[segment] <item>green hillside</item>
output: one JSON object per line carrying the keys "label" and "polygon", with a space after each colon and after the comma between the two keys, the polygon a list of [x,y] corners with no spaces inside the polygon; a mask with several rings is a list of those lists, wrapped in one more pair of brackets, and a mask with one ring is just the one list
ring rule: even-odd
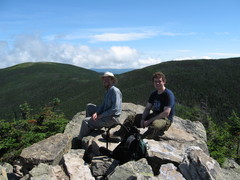
{"label": "green hillside", "polygon": [[166,86],[172,90],[175,94],[177,103],[192,107],[195,106],[199,106],[206,104],[209,112],[218,120],[225,120],[231,113],[233,109],[240,115],[240,103],[238,102],[240,99],[240,58],[230,58],[232,59],[210,60],[198,60],[176,61],[162,63],[126,73],[119,76],[119,85],[124,95],[124,100],[145,105],[150,92],[154,89],[151,80],[152,74],[157,71],[162,71],[166,75],[167,81]]}
{"label": "green hillside", "polygon": [[[240,112],[240,104],[238,101],[240,98],[240,58],[230,58],[232,59],[209,60],[198,60],[176,61],[167,62],[132,71],[118,75],[119,83],[118,85],[123,93],[123,102],[130,102],[145,105],[149,95],[154,88],[151,81],[152,74],[156,71],[160,71],[164,72],[167,78],[167,87],[171,89],[175,94],[177,103],[189,106],[201,106],[201,104],[206,103],[209,110],[216,118],[221,120],[229,116],[233,109],[239,114]],[[0,119],[7,119],[18,118],[19,114],[18,105],[28,102],[32,108],[36,110],[57,97],[62,101],[60,108],[70,120],[77,112],[84,110],[87,102],[100,103],[104,90],[99,79],[100,75],[94,71],[89,70],[74,66],[65,64],[53,63],[25,63],[4,69],[0,69]]]}
{"label": "green hillside", "polygon": [[100,100],[97,89],[91,86],[97,86],[101,87],[101,83],[99,81],[99,74],[93,71],[70,65],[55,63],[24,63],[8,68],[0,70],[0,119],[8,119],[19,118],[19,105],[28,102],[35,111],[39,110],[38,108],[43,106],[55,98],[59,98],[62,102],[60,108],[64,111],[68,118],[70,118],[85,107],[89,97],[94,98],[98,101]]}

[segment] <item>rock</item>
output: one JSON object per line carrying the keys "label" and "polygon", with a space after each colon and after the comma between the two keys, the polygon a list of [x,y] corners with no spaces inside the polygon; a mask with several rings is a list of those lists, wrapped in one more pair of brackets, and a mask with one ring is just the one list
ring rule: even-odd
{"label": "rock", "polygon": [[118,161],[113,159],[106,156],[98,156],[93,158],[90,166],[91,171],[94,177],[98,177],[98,176],[102,177],[106,177],[107,176],[116,168],[119,163]]}
{"label": "rock", "polygon": [[172,163],[178,166],[182,162],[186,150],[189,146],[194,145],[201,147],[206,154],[208,154],[208,150],[206,142],[206,132],[204,128],[201,124],[202,123],[187,121],[189,120],[184,120],[178,117],[174,116],[173,122],[169,129],[165,131],[164,135],[160,137],[158,141],[147,139],[144,140],[149,146],[148,152],[149,156],[149,163],[152,167],[155,175],[159,173],[160,166],[164,163]]}
{"label": "rock", "polygon": [[225,179],[230,180],[235,180],[239,179],[240,173],[240,167],[235,161],[231,159],[227,159],[223,164],[222,167],[223,167],[222,169]]}
{"label": "rock", "polygon": [[81,128],[82,120],[86,117],[85,112],[80,112],[76,114],[73,118],[66,126],[64,132],[64,134],[66,134],[72,137],[72,149],[77,149],[81,148],[81,145],[78,139],[78,136]]}
{"label": "rock", "polygon": [[109,180],[129,179],[147,179],[154,176],[151,166],[150,166],[145,158],[144,158],[137,161],[131,161],[124,164],[115,168],[115,171],[110,175],[108,177]]}
{"label": "rock", "polygon": [[[13,180],[18,179],[22,176],[20,176],[14,173],[14,169],[15,170],[13,166],[11,164],[4,162],[2,163],[0,163],[0,180],[2,180],[6,179],[6,180],[8,179]],[[7,179],[6,178],[7,176]]]}
{"label": "rock", "polygon": [[122,103],[122,112],[120,118],[120,123],[123,123],[126,118],[130,115],[134,115],[136,114],[143,113],[144,109],[144,107],[140,105],[138,105],[131,103]]}
{"label": "rock", "polygon": [[[184,145],[180,143],[173,141],[170,145],[169,141],[167,142],[160,142],[162,141],[157,142],[154,140],[145,140],[143,141],[147,142],[149,147],[148,152],[149,157],[148,158],[149,163],[152,167],[155,175],[158,175],[160,166],[163,164],[168,163],[173,163],[177,166],[182,162],[184,154],[182,151]],[[177,147],[178,145],[179,147],[179,148]]]}
{"label": "rock", "polygon": [[4,162],[2,163],[0,163],[0,169],[5,168],[7,174],[8,173],[13,173],[13,166],[11,164]]}
{"label": "rock", "polygon": [[[72,148],[75,149],[82,147],[78,140],[78,136],[81,128],[82,121],[85,117],[86,115],[84,110],[84,112],[80,112],[76,114],[73,118],[66,126],[64,133],[65,134],[72,136]],[[144,107],[140,105],[136,105],[132,103],[122,103],[122,113],[119,120],[120,120],[120,123],[123,123],[125,119],[126,119],[128,115],[139,113],[142,113],[144,109]],[[91,142],[89,144],[86,140],[86,137],[83,145],[86,150],[87,148]],[[93,135],[94,138],[97,135]]]}
{"label": "rock", "polygon": [[[92,152],[97,156],[101,155],[99,151],[99,148],[102,147],[106,147],[106,142],[102,137],[100,134],[99,136],[97,136],[93,138],[92,137],[91,143],[92,141],[91,145],[92,143]],[[109,142],[108,143],[108,149],[112,151],[116,148],[119,143]]]}
{"label": "rock", "polygon": [[203,150],[196,146],[190,146],[186,151],[183,161],[179,166],[179,168],[181,172],[185,178],[190,180],[191,179],[198,180],[205,179],[218,180],[222,180],[224,179],[224,175],[217,161],[213,159],[204,153]]}
{"label": "rock", "polygon": [[0,180],[8,180],[6,169],[6,168],[0,165]]}
{"label": "rock", "polygon": [[45,163],[51,165],[55,165],[59,164],[60,160],[61,160],[63,155],[71,149],[71,139],[68,135],[59,133],[39,142],[34,144],[29,147],[25,148],[21,153],[20,156],[24,165],[31,169],[34,165],[37,165],[41,163]]}
{"label": "rock", "polygon": [[[185,144],[185,147],[192,145],[196,145],[200,147],[206,154],[210,154],[208,152],[208,148],[206,142],[207,142],[207,138],[206,131],[202,123],[198,122],[192,122],[188,120],[184,120],[176,116],[174,116],[172,125],[170,127],[164,134],[161,138],[160,136],[160,140],[170,140]],[[185,149],[182,151],[185,152]]]}
{"label": "rock", "polygon": [[67,177],[63,171],[60,166],[52,166],[47,164],[41,163],[39,165],[34,168],[29,172],[31,179],[32,180],[43,180],[41,179],[48,180],[60,180],[58,179],[65,180],[69,180],[68,175]]}
{"label": "rock", "polygon": [[223,168],[228,169],[236,169],[240,170],[240,165],[237,164],[234,160],[230,159],[226,159],[222,166]]}
{"label": "rock", "polygon": [[[82,121],[85,117],[85,112],[80,112],[75,115],[72,120],[67,125],[63,134],[57,134],[24,149],[20,155],[21,159],[14,164],[14,172],[17,177],[21,176],[21,180],[36,179],[68,179],[72,180],[85,179],[103,179],[107,177],[109,179],[131,179],[144,180],[149,179],[153,180],[160,179],[173,180],[177,179],[181,180],[200,179],[222,179],[235,180],[239,178],[240,170],[239,165],[232,161],[228,161],[222,170],[218,163],[213,159],[209,155],[208,149],[206,144],[207,138],[205,129],[200,122],[192,122],[188,120],[184,120],[176,116],[174,118],[171,127],[161,136],[157,140],[149,139],[143,139],[148,145],[148,157],[137,161],[130,161],[119,166],[117,161],[113,159],[101,156],[98,148],[102,146],[106,147],[106,143],[101,134],[107,129],[95,130],[88,136],[83,138],[81,145],[78,139]],[[120,117],[120,121],[122,124],[129,115],[135,115],[144,111],[144,107],[140,105],[136,105],[131,103],[123,103],[122,113]],[[9,176],[8,170],[4,167],[0,166],[0,178]],[[119,144],[117,143],[109,143],[108,149],[112,150]],[[140,128],[141,135],[148,129]],[[121,126],[118,126],[110,131],[116,131]],[[80,147],[85,149],[79,149]]]}
{"label": "rock", "polygon": [[88,165],[86,165],[83,159],[84,150],[71,150],[71,151],[63,156],[64,164],[64,165],[66,168],[67,173],[69,176],[71,180],[94,180],[94,177],[93,177],[89,168]]}
{"label": "rock", "polygon": [[158,179],[163,180],[185,180],[185,179],[182,174],[178,171],[176,166],[173,165],[175,164],[169,163],[167,164],[165,164],[161,166],[159,176],[158,174]]}

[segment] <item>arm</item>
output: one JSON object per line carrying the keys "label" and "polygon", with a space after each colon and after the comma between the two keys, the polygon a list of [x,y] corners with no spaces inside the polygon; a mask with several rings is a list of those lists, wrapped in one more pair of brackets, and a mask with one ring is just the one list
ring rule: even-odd
{"label": "arm", "polygon": [[142,115],[141,124],[140,125],[143,129],[145,127],[144,124],[145,120],[149,113],[152,107],[152,104],[148,102],[146,106]]}

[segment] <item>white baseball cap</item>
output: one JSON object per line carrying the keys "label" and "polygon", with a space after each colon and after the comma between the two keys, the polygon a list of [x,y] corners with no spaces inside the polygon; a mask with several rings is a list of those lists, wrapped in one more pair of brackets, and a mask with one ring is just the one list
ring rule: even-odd
{"label": "white baseball cap", "polygon": [[117,79],[112,72],[105,72],[102,76],[101,78],[106,77],[112,77],[114,80],[114,84],[115,84],[119,81]]}

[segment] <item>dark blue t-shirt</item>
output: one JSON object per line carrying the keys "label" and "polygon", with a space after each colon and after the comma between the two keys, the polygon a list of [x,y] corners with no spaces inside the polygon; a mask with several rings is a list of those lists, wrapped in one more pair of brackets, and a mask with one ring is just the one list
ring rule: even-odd
{"label": "dark blue t-shirt", "polygon": [[170,113],[168,117],[168,119],[172,121],[175,113],[175,97],[172,91],[166,88],[161,94],[158,94],[157,90],[154,91],[150,96],[148,102],[153,105],[153,109],[152,109],[154,113],[158,113],[158,114],[164,111],[164,107],[170,107],[171,109]]}

